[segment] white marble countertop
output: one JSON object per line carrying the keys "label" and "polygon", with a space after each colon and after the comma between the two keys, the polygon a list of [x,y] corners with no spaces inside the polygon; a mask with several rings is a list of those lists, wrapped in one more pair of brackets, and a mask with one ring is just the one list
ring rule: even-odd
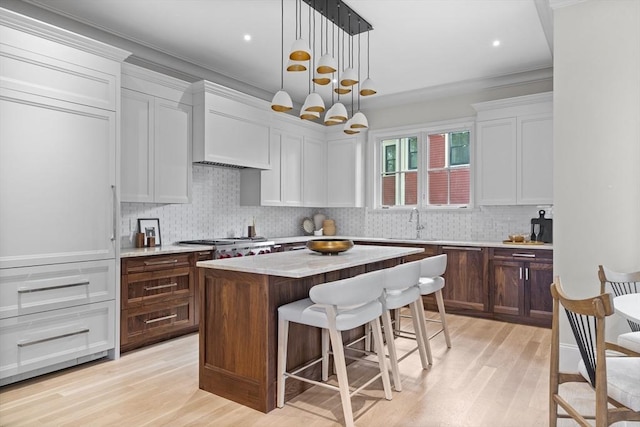
{"label": "white marble countertop", "polygon": [[171,245],[163,245],[163,246],[136,248],[121,248],[120,258],[145,256],[166,254],[190,252],[204,251],[213,249],[213,246],[193,246]]}
{"label": "white marble countertop", "polygon": [[297,251],[282,252],[250,257],[232,258],[198,262],[197,267],[237,271],[275,276],[298,278],[344,269],[357,266],[423,252],[423,249],[417,248],[379,246],[355,245],[351,250],[335,255],[322,255],[306,249]]}
{"label": "white marble countertop", "polygon": [[402,238],[393,238],[346,236],[322,236],[306,235],[304,236],[295,236],[270,239],[277,244],[282,244],[298,242],[302,242],[315,239],[331,238],[348,239],[355,241],[362,241],[388,243],[399,243],[414,244],[435,245],[468,246],[477,247],[512,248],[543,249],[552,250],[553,246],[551,243],[537,244],[508,243],[491,241],[462,241],[442,240],[424,239]]}
{"label": "white marble countertop", "polygon": [[[456,241],[401,238],[387,238],[373,237],[351,236],[320,236],[306,235],[304,236],[293,236],[267,239],[277,244],[282,244],[300,242],[305,242],[309,240],[327,238],[332,238],[347,239],[355,241],[365,241],[387,243],[410,244],[439,245],[464,246],[482,247],[531,249],[536,250],[542,249],[553,250],[553,245],[548,243],[542,244],[520,244],[489,241],[471,242],[473,241]],[[186,252],[192,252],[210,250],[214,247],[205,245],[191,246],[184,246],[173,244],[149,248],[121,248],[121,258],[166,254]]]}

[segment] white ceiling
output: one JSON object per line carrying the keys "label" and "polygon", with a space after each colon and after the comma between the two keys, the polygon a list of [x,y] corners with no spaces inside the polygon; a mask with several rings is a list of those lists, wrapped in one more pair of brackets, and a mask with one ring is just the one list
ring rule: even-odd
{"label": "white ceiling", "polygon": [[[549,45],[551,16],[547,0],[346,0],[347,4],[372,25],[370,48],[370,74],[377,84],[379,94],[362,100],[363,106],[376,104],[374,98],[380,99],[420,94],[427,96],[435,90],[491,80],[515,74],[526,80],[527,75],[552,67],[552,51]],[[264,91],[268,97],[280,88],[281,13],[280,0],[26,0],[30,3],[162,52]],[[297,103],[302,103],[308,91],[308,75],[304,73],[285,73],[284,86]],[[295,0],[284,0],[285,58],[295,36]],[[366,77],[366,34],[361,39],[361,76]],[[307,5],[303,4],[303,36],[307,39],[308,23]],[[328,86],[316,86],[316,91],[330,102],[331,92]],[[252,36],[250,43],[243,40],[245,33]],[[493,40],[500,40],[500,47],[492,46]],[[356,36],[353,45],[359,45]],[[350,97],[342,100],[348,104]]]}

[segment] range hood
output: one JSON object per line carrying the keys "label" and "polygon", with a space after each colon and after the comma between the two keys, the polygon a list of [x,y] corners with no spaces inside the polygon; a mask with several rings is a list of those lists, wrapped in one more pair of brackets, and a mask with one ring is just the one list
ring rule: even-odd
{"label": "range hood", "polygon": [[202,81],[192,84],[193,100],[193,163],[239,168],[271,169],[269,154],[270,128],[270,111],[268,103],[233,90],[207,81]]}

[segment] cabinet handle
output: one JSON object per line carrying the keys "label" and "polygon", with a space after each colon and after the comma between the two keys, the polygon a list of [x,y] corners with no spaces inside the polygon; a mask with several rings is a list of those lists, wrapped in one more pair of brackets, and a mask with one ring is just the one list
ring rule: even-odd
{"label": "cabinet handle", "polygon": [[521,266],[519,269],[519,279],[522,280],[522,276],[523,270]]}
{"label": "cabinet handle", "polygon": [[177,314],[171,314],[173,315],[164,316],[152,319],[146,320],[145,319],[144,323],[147,324],[158,322],[164,320],[166,320],[177,317]]}
{"label": "cabinet handle", "polygon": [[203,256],[209,255],[211,253],[208,251],[204,251],[206,252],[199,252],[198,255]]}
{"label": "cabinet handle", "polygon": [[113,232],[111,237],[111,241],[115,241],[116,239],[117,225],[117,196],[116,187],[115,185],[111,185],[111,187],[113,195],[113,207],[112,211],[113,223]]}
{"label": "cabinet handle", "polygon": [[17,347],[24,347],[45,342],[61,338],[77,335],[90,332],[90,328],[85,328],[80,330],[63,334],[45,338],[21,342],[17,343]]}
{"label": "cabinet handle", "polygon": [[445,250],[454,250],[473,251],[482,251],[482,248],[478,247],[467,247],[447,246],[443,246],[442,249]]}
{"label": "cabinet handle", "polygon": [[531,258],[535,258],[536,256],[535,254],[525,253],[512,253],[512,256],[515,257],[522,257]]}
{"label": "cabinet handle", "polygon": [[23,287],[17,290],[18,293],[27,293],[43,291],[72,287],[85,285],[89,285],[91,283],[88,281],[83,281],[81,282],[73,283],[69,284],[57,285],[39,288],[27,288]]}
{"label": "cabinet handle", "polygon": [[525,280],[528,281],[529,279],[529,268],[527,268],[529,267],[525,268]]}
{"label": "cabinet handle", "polygon": [[159,286],[144,287],[144,289],[145,291],[154,290],[172,287],[176,287],[179,285],[176,283],[168,283],[170,284],[158,285]]}
{"label": "cabinet handle", "polygon": [[171,264],[175,264],[179,261],[176,259],[171,259],[173,260],[154,261],[145,261],[144,264],[146,266],[160,265]]}

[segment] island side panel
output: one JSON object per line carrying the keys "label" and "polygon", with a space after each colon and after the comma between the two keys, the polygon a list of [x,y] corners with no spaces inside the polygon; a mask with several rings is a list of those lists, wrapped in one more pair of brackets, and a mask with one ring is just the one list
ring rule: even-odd
{"label": "island side panel", "polygon": [[199,388],[264,412],[268,411],[265,403],[267,392],[265,385],[268,359],[267,354],[268,330],[266,326],[268,319],[268,276],[230,271],[207,269],[199,269],[204,279],[201,289],[200,355]]}

